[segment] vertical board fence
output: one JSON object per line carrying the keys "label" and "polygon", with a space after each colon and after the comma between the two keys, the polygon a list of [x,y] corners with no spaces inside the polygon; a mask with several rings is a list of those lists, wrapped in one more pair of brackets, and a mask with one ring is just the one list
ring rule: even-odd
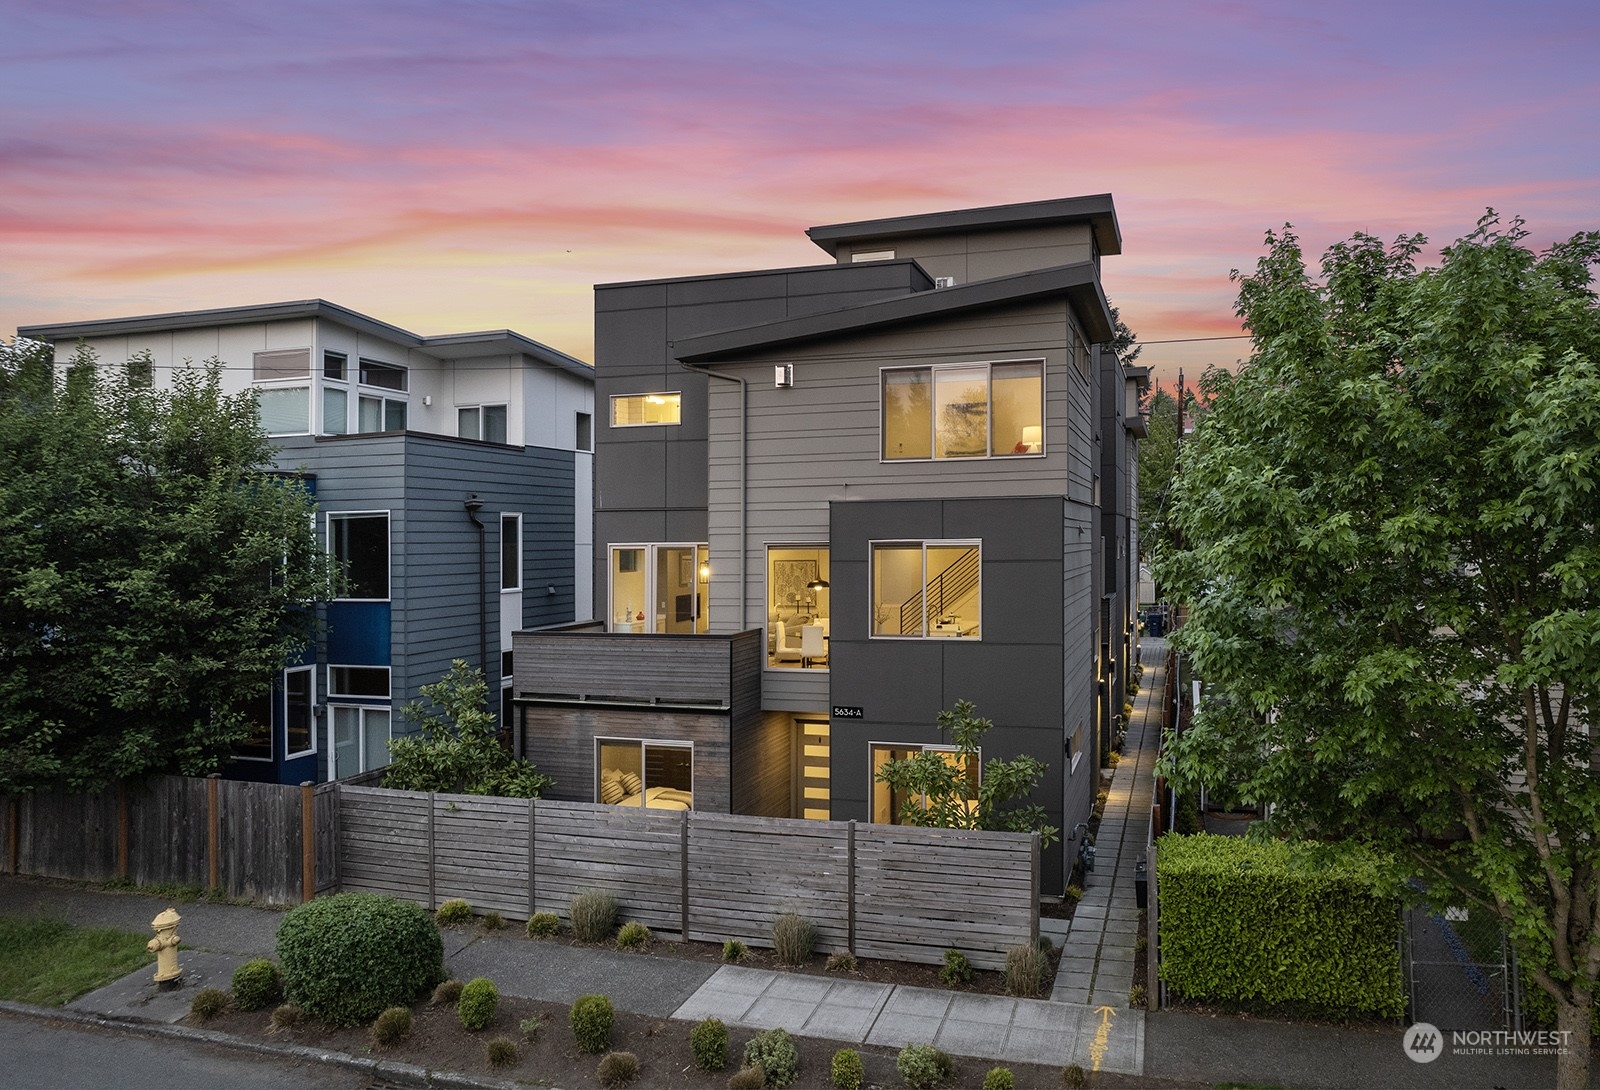
{"label": "vertical board fence", "polygon": [[595,804],[422,793],[336,783],[303,787],[161,776],[94,796],[42,793],[0,801],[0,837],[7,872],[94,881],[123,877],[138,884],[216,885],[230,895],[281,905],[336,891],[366,891],[402,897],[432,908],[453,897],[518,920],[545,911],[565,917],[573,895],[599,889],[616,896],[621,913],[660,932],[695,941],[737,940],[770,948],[773,919],[795,911],[816,924],[818,951],[939,964],[947,947],[959,948],[979,968],[1002,969],[1008,949],[1038,940],[1039,838],[1029,835],[622,808]]}

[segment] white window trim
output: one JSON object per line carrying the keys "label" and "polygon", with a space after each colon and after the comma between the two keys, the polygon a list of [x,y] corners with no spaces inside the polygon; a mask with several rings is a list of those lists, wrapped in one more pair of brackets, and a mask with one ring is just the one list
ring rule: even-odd
{"label": "white window trim", "polygon": [[[624,736],[594,736],[593,741],[593,752],[594,770],[592,778],[594,803],[601,804],[600,795],[602,769],[600,752],[602,743],[637,743],[640,747],[642,792],[652,786],[645,778],[643,755],[645,745],[689,750],[690,787],[689,792],[697,801],[695,748],[696,744],[693,740],[640,738]],[[641,805],[640,810],[652,809]],[[698,808],[691,803],[691,810]]]}
{"label": "white window trim", "polygon": [[[363,703],[363,706],[370,706],[362,702],[392,702],[393,681],[392,667],[366,664],[348,663],[329,663],[327,667],[328,673],[328,693],[329,697],[347,705],[351,702]],[[372,670],[383,670],[389,677],[388,694],[383,696],[341,692],[334,687],[334,671],[343,669]]]}
{"label": "white window trim", "polygon": [[386,759],[382,765],[369,765],[366,750],[366,712],[381,711],[389,715],[387,741],[394,740],[394,710],[390,704],[359,704],[343,700],[329,703],[326,721],[329,770],[337,779],[337,750],[333,733],[336,729],[336,710],[340,708],[354,710],[358,713],[358,726],[356,734],[357,758],[361,773],[387,766],[390,762]]}
{"label": "white window trim", "polygon": [[339,597],[332,600],[343,602],[389,602],[393,600],[395,568],[394,559],[394,532],[392,510],[339,510],[326,512],[327,516],[325,534],[327,553],[331,559],[334,555],[334,540],[333,521],[338,518],[383,516],[386,520],[388,548],[388,578],[389,596],[382,598]]}
{"label": "white window trim", "polygon": [[[306,757],[318,753],[316,713],[318,690],[316,665],[286,668],[283,672],[285,681],[283,690],[285,715],[284,719],[285,761]],[[309,675],[309,699],[311,712],[310,749],[292,752],[288,752],[287,695],[287,676],[293,673],[305,673]]]}
{"label": "white window trim", "polygon": [[[609,421],[612,428],[644,428],[680,426],[682,418],[682,390],[667,390],[665,391],[643,391],[610,395]],[[616,404],[619,399],[644,398],[652,397],[679,397],[679,417],[677,421],[655,423],[651,422],[632,424],[617,423],[616,414]]]}
{"label": "white window trim", "polygon": [[[983,617],[984,600],[983,585],[983,554],[982,539],[871,539],[868,543],[868,570],[869,592],[867,596],[867,623],[868,639],[875,640],[925,641],[932,640],[956,643],[982,643],[986,629]],[[978,549],[978,636],[940,637],[924,633],[917,635],[896,634],[880,635],[875,632],[876,626],[875,612],[877,591],[873,559],[878,546],[922,546],[922,571],[921,586],[925,594],[927,583],[927,551],[929,547],[970,547]],[[926,625],[926,607],[922,614]]]}
{"label": "white window trim", "polygon": [[[667,541],[663,542],[630,542],[614,543],[608,546],[608,564],[606,579],[608,617],[606,631],[618,632],[618,608],[615,600],[616,552],[623,549],[645,550],[645,601],[639,605],[649,606],[654,600],[657,592],[654,556],[659,549],[693,549],[696,560],[695,580],[699,577],[699,558],[702,550],[709,551],[707,542]],[[642,623],[647,626],[641,635],[659,635],[655,628],[655,612],[652,608],[644,611],[646,617]],[[693,597],[697,611],[694,616],[696,628],[701,617],[698,612],[700,595],[697,590]]]}
{"label": "white window trim", "polygon": [[[1043,459],[1048,453],[1047,433],[1048,429],[1047,411],[1049,392],[1049,362],[1040,356],[1010,359],[982,360],[888,367],[879,369],[878,458],[881,465],[934,463],[946,464]],[[989,437],[987,446],[991,453],[956,458],[931,456],[926,458],[890,458],[885,456],[885,433],[884,374],[893,371],[928,371],[930,375],[939,370],[971,367],[982,366],[990,369],[990,396],[987,422]],[[1001,454],[993,454],[993,431],[992,367],[1000,365],[1034,363],[1041,365],[1041,428],[1040,449],[1036,452]],[[930,442],[934,436],[930,414]]]}
{"label": "white window trim", "polygon": [[[456,425],[456,437],[468,439],[474,441],[495,443],[501,446],[501,441],[483,438],[483,409],[501,408],[506,410],[506,424],[507,438],[503,443],[509,446],[511,431],[510,407],[508,402],[488,402],[457,404],[455,408],[457,416]],[[476,410],[478,414],[478,433],[476,437],[460,435],[460,413],[464,410]]]}

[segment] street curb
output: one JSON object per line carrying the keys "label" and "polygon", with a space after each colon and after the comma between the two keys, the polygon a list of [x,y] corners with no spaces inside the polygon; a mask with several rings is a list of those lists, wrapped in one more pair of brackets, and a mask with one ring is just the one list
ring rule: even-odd
{"label": "street curb", "polygon": [[205,1044],[254,1054],[341,1067],[378,1079],[412,1086],[448,1090],[519,1090],[519,1084],[509,1080],[484,1079],[457,1072],[441,1072],[402,1062],[359,1057],[339,1052],[289,1044],[279,1045],[249,1040],[214,1031],[134,1019],[120,1019],[59,1008],[47,1008],[0,999],[0,1014],[9,1014],[41,1021],[138,1034],[142,1036]]}

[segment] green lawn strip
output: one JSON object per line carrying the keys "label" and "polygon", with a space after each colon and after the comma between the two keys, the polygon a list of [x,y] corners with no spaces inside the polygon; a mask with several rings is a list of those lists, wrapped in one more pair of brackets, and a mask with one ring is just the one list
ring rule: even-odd
{"label": "green lawn strip", "polygon": [[60,1006],[155,960],[146,950],[147,937],[110,929],[81,929],[56,919],[38,918],[0,917],[0,998],[46,1006]]}

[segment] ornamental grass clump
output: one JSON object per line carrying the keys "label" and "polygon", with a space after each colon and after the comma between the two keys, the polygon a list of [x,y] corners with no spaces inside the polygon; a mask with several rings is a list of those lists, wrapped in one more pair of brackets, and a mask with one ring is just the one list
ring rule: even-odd
{"label": "ornamental grass clump", "polygon": [[1012,947],[1007,954],[1005,969],[1006,993],[1021,997],[1037,997],[1041,992],[1048,966],[1048,956],[1033,943]]}
{"label": "ornamental grass clump", "polygon": [[464,1028],[471,1032],[477,1032],[487,1027],[493,1019],[497,1008],[499,996],[497,988],[489,979],[479,977],[470,981],[463,987],[457,1006],[458,1017]]}
{"label": "ornamental grass clump", "polygon": [[387,1007],[411,1004],[444,978],[442,941],[432,916],[418,905],[391,897],[364,893],[346,893],[313,900],[290,911],[279,926],[276,949],[286,991],[309,1015],[337,1028],[369,1023]]}
{"label": "ornamental grass clump", "polygon": [[1088,1085],[1088,1077],[1083,1067],[1075,1063],[1064,1066],[1062,1074],[1062,1084],[1068,1090],[1080,1090]]}
{"label": "ornamental grass clump", "polygon": [[833,1054],[830,1067],[830,1083],[837,1090],[861,1090],[865,1078],[864,1063],[859,1052],[850,1048],[841,1048]]}
{"label": "ornamental grass clump", "polygon": [[815,924],[797,913],[787,912],[779,915],[774,919],[773,928],[774,949],[779,963],[790,966],[804,965],[812,955],[816,936]]}
{"label": "ornamental grass clump", "polygon": [[603,891],[586,891],[576,895],[570,903],[569,910],[574,935],[580,942],[597,943],[608,941],[616,927],[617,903],[614,896]]}
{"label": "ornamental grass clump", "polygon": [[597,1068],[597,1079],[602,1087],[611,1088],[623,1087],[630,1084],[638,1077],[639,1061],[634,1053],[622,1051],[608,1053],[601,1059]]}
{"label": "ornamental grass clump", "polygon": [[896,1058],[896,1068],[907,1085],[915,1090],[931,1090],[954,1072],[954,1061],[948,1054],[933,1046],[912,1044],[901,1049]]}
{"label": "ornamental grass clump", "polygon": [[262,1010],[276,1003],[282,996],[282,978],[276,965],[268,959],[260,958],[242,963],[233,973],[230,981],[234,1006],[239,1010],[247,1012]]}
{"label": "ornamental grass clump", "polygon": [[218,1016],[227,1008],[229,1000],[226,992],[217,988],[209,987],[197,992],[191,1003],[191,1014],[198,1020],[204,1022]]}
{"label": "ornamental grass clump", "polygon": [[455,1005],[459,1000],[464,986],[462,981],[455,979],[451,979],[440,982],[434,989],[429,1001],[430,1005],[435,1007]]}
{"label": "ornamental grass clump", "polygon": [[473,911],[469,903],[463,899],[452,899],[444,901],[435,912],[436,923],[447,926],[468,922],[472,919]]}
{"label": "ornamental grass clump", "polygon": [[780,1090],[794,1082],[798,1072],[799,1054],[791,1036],[785,1030],[778,1028],[758,1034],[746,1044],[743,1056],[745,1065],[759,1068],[765,1074],[765,1085]]}
{"label": "ornamental grass clump", "polygon": [[486,1046],[486,1060],[491,1068],[499,1069],[510,1066],[516,1063],[520,1057],[520,1052],[516,1044],[511,1038],[504,1036],[497,1036],[489,1041]]}
{"label": "ornamental grass clump", "polygon": [[410,1008],[395,1006],[381,1012],[371,1027],[370,1036],[373,1047],[380,1050],[388,1048],[409,1038],[412,1034],[414,1022]]}
{"label": "ornamental grass clump", "polygon": [[853,973],[857,971],[858,964],[855,956],[847,952],[839,952],[828,956],[825,966],[825,971],[833,973]]}
{"label": "ornamental grass clump", "polygon": [[574,1002],[569,1013],[569,1020],[576,1044],[582,1052],[597,1054],[606,1051],[615,1020],[614,1008],[606,995],[584,995]]}
{"label": "ornamental grass clump", "polygon": [[766,1085],[766,1077],[764,1072],[759,1066],[745,1066],[729,1077],[727,1084],[728,1090],[762,1090]]}
{"label": "ornamental grass clump", "polygon": [[497,931],[506,928],[506,921],[502,913],[495,911],[489,911],[483,915],[481,922],[483,929],[487,931]]}
{"label": "ornamental grass clump", "polygon": [[691,1031],[690,1037],[691,1049],[696,1067],[704,1071],[721,1071],[727,1066],[729,1046],[729,1034],[726,1026],[719,1018],[705,1018],[696,1024]]}
{"label": "ornamental grass clump", "polygon": [[278,1032],[294,1028],[304,1020],[304,1013],[301,1007],[292,1003],[284,1003],[275,1008],[269,1020],[269,1029]]}

